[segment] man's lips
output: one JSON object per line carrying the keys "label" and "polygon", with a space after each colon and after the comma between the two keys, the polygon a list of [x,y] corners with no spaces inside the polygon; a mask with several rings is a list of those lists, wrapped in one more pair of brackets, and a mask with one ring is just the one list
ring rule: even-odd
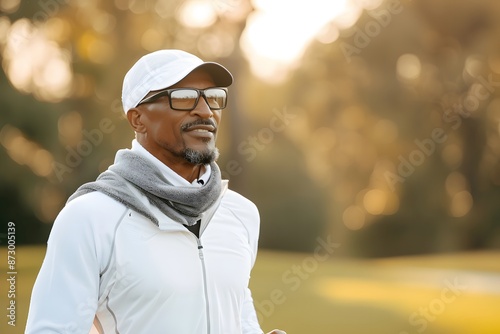
{"label": "man's lips", "polygon": [[184,131],[189,132],[211,132],[211,133],[215,132],[216,128],[214,126],[210,125],[198,125],[190,127]]}
{"label": "man's lips", "polygon": [[208,133],[214,133],[218,130],[217,129],[215,125],[212,121],[206,120],[199,120],[201,121],[197,121],[190,123],[186,124],[182,126],[182,130],[186,132]]}

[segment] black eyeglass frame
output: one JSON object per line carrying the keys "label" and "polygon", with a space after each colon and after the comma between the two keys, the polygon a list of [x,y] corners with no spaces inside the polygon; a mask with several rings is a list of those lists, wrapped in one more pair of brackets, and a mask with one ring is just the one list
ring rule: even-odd
{"label": "black eyeglass frame", "polygon": [[[166,89],[159,92],[150,96],[145,98],[136,105],[138,106],[147,103],[152,103],[163,96],[167,96],[169,101],[169,105],[172,110],[186,111],[190,111],[194,110],[197,106],[199,102],[200,96],[202,96],[207,104],[211,110],[221,110],[227,107],[228,89],[225,87],[211,87],[203,89],[192,88],[188,87],[183,87],[181,88],[176,88]],[[192,90],[198,92],[197,97],[193,107],[191,108],[174,108],[172,105],[171,92],[180,90]],[[212,89],[220,89],[225,91],[226,97],[224,100],[224,105],[217,108],[211,107],[209,103],[205,94],[205,90],[210,90]]]}

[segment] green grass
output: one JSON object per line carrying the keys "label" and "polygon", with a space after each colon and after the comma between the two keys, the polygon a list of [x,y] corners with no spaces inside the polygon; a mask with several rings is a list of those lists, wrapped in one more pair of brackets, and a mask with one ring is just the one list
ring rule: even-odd
{"label": "green grass", "polygon": [[[466,253],[449,255],[396,258],[377,260],[357,260],[327,259],[323,263],[310,254],[271,253],[262,251],[259,256],[253,275],[252,288],[257,309],[261,314],[263,328],[267,330],[276,327],[286,329],[288,334],[306,333],[325,334],[411,334],[416,333],[439,334],[489,334],[500,333],[500,253]],[[455,292],[449,290],[450,285],[454,286]],[[290,284],[290,277],[295,278],[294,282]],[[295,268],[296,275],[290,272]]]}
{"label": "green grass", "polygon": [[[313,254],[274,252],[261,250],[253,272],[251,285],[256,306],[263,328],[268,331],[274,328],[282,328],[289,334],[307,333],[324,334],[408,334],[420,333],[433,334],[489,334],[500,333],[500,252],[484,252],[371,260],[355,260],[320,257]],[[0,325],[0,333],[12,334],[23,333],[32,286],[45,252],[44,247],[17,247],[16,301],[17,309],[16,327],[8,326],[5,314]],[[0,291],[3,311],[7,306],[7,291],[4,279]],[[1,263],[2,272],[7,273],[6,260]],[[5,259],[6,249],[1,248],[1,258]]]}

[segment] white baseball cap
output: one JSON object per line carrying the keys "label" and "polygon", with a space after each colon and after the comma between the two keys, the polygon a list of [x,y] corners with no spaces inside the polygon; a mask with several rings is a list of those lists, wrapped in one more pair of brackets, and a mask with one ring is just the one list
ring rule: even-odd
{"label": "white baseball cap", "polygon": [[205,62],[196,56],[184,51],[171,49],[155,51],[140,58],[127,73],[124,78],[122,92],[122,103],[125,114],[132,108],[136,107],[143,98],[150,92],[170,87],[180,81],[197,68],[203,68],[212,78],[217,86],[222,87],[227,87],[232,84],[233,78],[230,72],[223,66],[214,62]]}

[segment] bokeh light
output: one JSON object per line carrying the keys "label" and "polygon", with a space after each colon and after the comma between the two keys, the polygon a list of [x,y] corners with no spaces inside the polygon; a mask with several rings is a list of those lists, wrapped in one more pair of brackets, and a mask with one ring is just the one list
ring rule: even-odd
{"label": "bokeh light", "polygon": [[210,1],[202,0],[188,0],[183,2],[181,6],[178,11],[178,20],[184,25],[188,27],[195,28],[204,28],[212,25],[216,21],[217,17],[216,13]]}
{"label": "bokeh light", "polygon": [[407,54],[400,56],[397,62],[397,73],[400,78],[408,80],[415,80],[420,76],[422,68],[421,62],[417,56],[412,54]]}
{"label": "bokeh light", "polygon": [[10,81],[17,89],[26,93],[32,93],[41,100],[55,102],[69,96],[72,86],[72,72],[70,66],[70,58],[57,44],[47,39],[38,28],[34,27],[27,19],[20,19],[11,25],[7,38],[2,65]]}
{"label": "bokeh light", "polygon": [[17,128],[11,125],[7,124],[0,129],[0,143],[5,149],[11,159],[20,165],[26,165],[31,169],[33,173],[41,177],[49,177],[52,173],[52,163],[54,160],[52,154],[38,145],[38,144],[30,140]]}

